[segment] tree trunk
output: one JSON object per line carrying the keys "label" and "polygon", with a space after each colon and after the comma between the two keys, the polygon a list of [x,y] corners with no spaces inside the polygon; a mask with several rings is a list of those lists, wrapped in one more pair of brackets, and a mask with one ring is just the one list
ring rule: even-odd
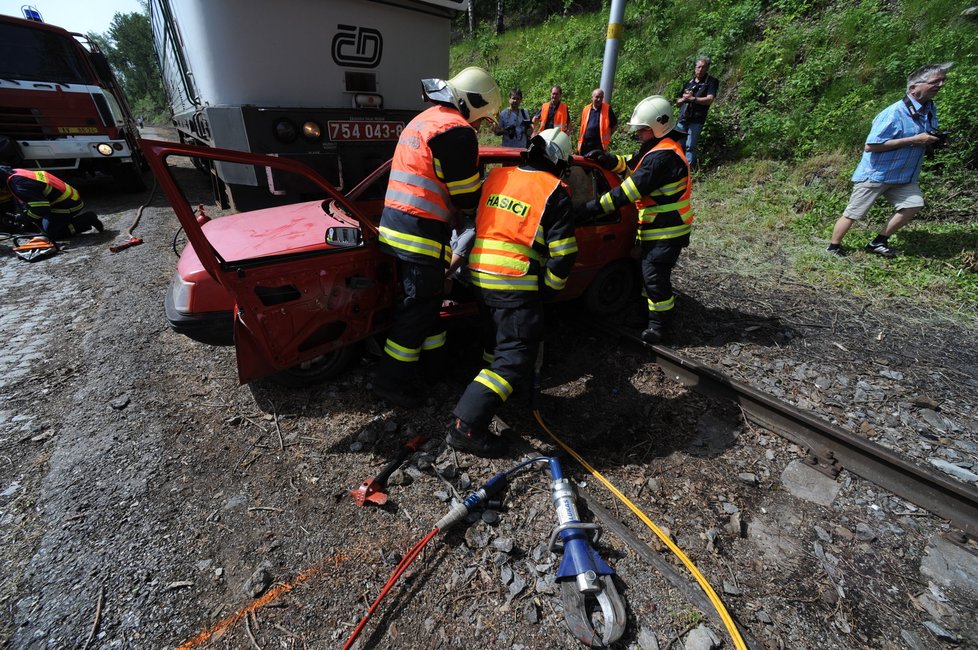
{"label": "tree trunk", "polygon": [[474,1],[470,0],[468,10],[468,30],[470,35],[474,34],[475,25],[474,10]]}
{"label": "tree trunk", "polygon": [[495,33],[498,35],[504,33],[504,0],[497,0],[496,14],[495,29]]}

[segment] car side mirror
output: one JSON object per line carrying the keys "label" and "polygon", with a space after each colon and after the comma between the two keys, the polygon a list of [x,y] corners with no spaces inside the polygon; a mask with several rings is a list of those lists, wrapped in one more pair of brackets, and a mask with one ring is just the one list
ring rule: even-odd
{"label": "car side mirror", "polygon": [[357,247],[363,244],[362,231],[356,227],[329,227],[326,232],[325,240],[328,244],[339,247]]}

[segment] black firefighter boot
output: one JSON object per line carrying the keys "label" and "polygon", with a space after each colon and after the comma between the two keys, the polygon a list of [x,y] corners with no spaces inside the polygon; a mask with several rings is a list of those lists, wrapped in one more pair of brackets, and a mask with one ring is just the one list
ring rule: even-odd
{"label": "black firefighter boot", "polygon": [[658,344],[665,338],[669,317],[666,313],[650,312],[648,322],[648,326],[641,334],[641,339],[648,344]]}
{"label": "black firefighter boot", "polygon": [[475,430],[461,419],[454,417],[448,427],[446,441],[449,446],[456,450],[470,453],[483,458],[498,458],[506,453],[507,445],[503,438],[490,434],[487,429]]}
{"label": "black firefighter boot", "polygon": [[86,211],[75,218],[74,225],[77,233],[82,233],[92,228],[93,228],[99,233],[103,233],[105,229],[104,225],[94,211]]}

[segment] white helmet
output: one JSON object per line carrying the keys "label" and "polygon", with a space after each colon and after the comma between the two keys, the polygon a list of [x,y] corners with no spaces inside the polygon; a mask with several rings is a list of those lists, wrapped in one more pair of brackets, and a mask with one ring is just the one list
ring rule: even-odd
{"label": "white helmet", "polygon": [[634,132],[644,127],[650,128],[656,138],[662,138],[673,130],[676,123],[673,114],[672,103],[666,98],[659,95],[654,95],[641,100],[636,106],[628,123],[630,132]]}
{"label": "white helmet", "polygon": [[572,145],[571,141],[568,135],[558,128],[551,128],[543,131],[532,138],[529,144],[530,148],[539,147],[543,155],[551,162],[559,167],[567,164],[571,155]]}
{"label": "white helmet", "polygon": [[470,124],[487,117],[494,120],[499,111],[502,103],[500,90],[494,79],[484,69],[477,67],[467,67],[447,81],[439,79],[423,79],[422,85],[425,95],[432,100],[451,104],[456,107]]}

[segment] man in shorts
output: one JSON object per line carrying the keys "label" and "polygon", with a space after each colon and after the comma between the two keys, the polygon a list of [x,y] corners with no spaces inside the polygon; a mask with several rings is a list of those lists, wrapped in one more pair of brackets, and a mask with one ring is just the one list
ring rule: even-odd
{"label": "man in shorts", "polygon": [[867,252],[889,258],[895,257],[898,253],[888,245],[888,238],[909,222],[924,204],[918,181],[923,158],[926,150],[941,141],[940,137],[933,134],[938,125],[934,98],[946,80],[946,73],[952,63],[924,65],[908,77],[906,94],[902,99],[887,107],[875,117],[860,161],[852,178],[855,185],[849,203],[835,225],[827,252],[837,256],[845,255],[841,245],[842,239],[855,221],[862,219],[879,196],[883,195],[894,208],[896,212],[876,237],[864,248]]}

